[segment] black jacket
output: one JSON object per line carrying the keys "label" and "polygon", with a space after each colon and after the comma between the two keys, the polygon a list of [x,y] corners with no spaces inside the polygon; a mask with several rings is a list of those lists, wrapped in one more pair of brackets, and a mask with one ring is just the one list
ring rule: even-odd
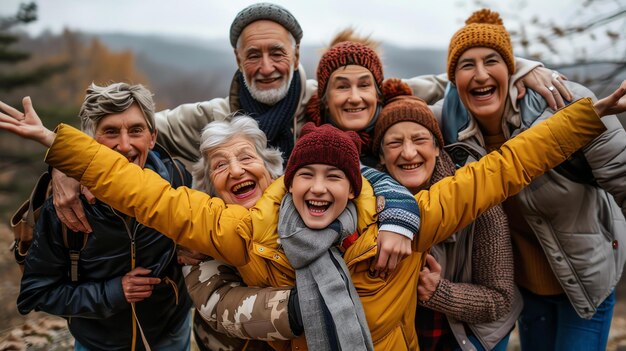
{"label": "black jacket", "polygon": [[[173,286],[163,283],[156,285],[151,297],[136,304],[137,317],[150,345],[160,342],[172,330],[185,323],[191,306],[180,267],[176,261],[175,243],[155,230],[142,225],[101,202],[91,206],[83,199],[86,214],[93,231],[88,237],[86,245],[81,253],[78,268],[79,275],[78,282],[72,283],[69,276],[70,261],[68,248],[64,245],[60,222],[56,214],[50,197],[42,209],[26,261],[17,303],[19,312],[25,314],[34,309],[67,318],[71,333],[80,343],[91,350],[130,350],[134,338],[138,350],[144,349],[139,333],[133,338],[131,305],[126,302],[122,289],[121,278],[131,270],[131,247],[134,241],[136,256],[135,267],[142,267],[152,270],[151,275],[162,279],[169,277],[176,285],[177,295]],[[190,184],[190,176],[180,165],[183,175],[174,168],[172,160],[155,152],[150,152],[146,165],[176,186]],[[82,240],[82,234],[68,233],[68,238],[76,234]]]}

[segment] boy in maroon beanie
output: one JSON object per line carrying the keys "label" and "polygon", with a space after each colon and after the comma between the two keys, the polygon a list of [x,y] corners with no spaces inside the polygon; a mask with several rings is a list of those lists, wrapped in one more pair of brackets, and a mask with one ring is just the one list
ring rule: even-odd
{"label": "boy in maroon beanie", "polygon": [[356,230],[357,217],[356,208],[351,200],[360,194],[362,186],[359,157],[360,153],[358,137],[355,132],[343,132],[329,125],[315,127],[313,123],[308,123],[302,128],[301,135],[294,148],[287,164],[284,181],[289,193],[283,198],[280,208],[278,234],[285,253],[296,272],[296,283],[303,322],[309,349],[314,350],[338,349],[363,350],[373,350],[373,345],[362,304],[352,281],[350,271],[338,246],[344,241],[344,249],[354,242],[347,240]]}

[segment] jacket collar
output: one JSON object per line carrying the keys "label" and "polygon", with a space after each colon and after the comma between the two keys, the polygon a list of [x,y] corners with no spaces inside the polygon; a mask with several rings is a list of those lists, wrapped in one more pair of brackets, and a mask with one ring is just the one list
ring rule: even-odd
{"label": "jacket collar", "polygon": [[[477,122],[462,103],[455,85],[448,83],[444,97],[444,102],[442,112],[443,117],[441,127],[444,138],[446,144],[451,144],[459,141],[463,141],[473,137],[479,140],[480,144],[484,146],[484,141]],[[532,90],[528,89],[524,97],[520,100],[515,100],[514,92],[509,90],[509,99],[505,108],[505,117],[502,121],[502,128],[504,133],[507,138],[515,134],[516,130],[529,128],[543,112],[547,107],[547,103],[539,94]]]}

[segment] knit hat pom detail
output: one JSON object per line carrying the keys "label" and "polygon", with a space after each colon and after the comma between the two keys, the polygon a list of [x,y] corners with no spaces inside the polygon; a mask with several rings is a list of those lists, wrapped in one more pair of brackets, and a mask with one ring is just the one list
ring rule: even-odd
{"label": "knit hat pom detail", "polygon": [[413,95],[412,89],[404,82],[400,79],[396,78],[390,78],[383,81],[382,91],[385,101],[388,102],[394,98],[400,96],[409,96]]}
{"label": "knit hat pom detail", "polygon": [[316,126],[312,123],[306,123],[306,125],[305,123],[301,129],[300,136],[301,137],[302,137],[314,131]]}
{"label": "knit hat pom detail", "polygon": [[490,24],[499,25],[503,25],[503,22],[498,13],[487,9],[482,9],[473,13],[465,22],[466,26],[473,23]]}

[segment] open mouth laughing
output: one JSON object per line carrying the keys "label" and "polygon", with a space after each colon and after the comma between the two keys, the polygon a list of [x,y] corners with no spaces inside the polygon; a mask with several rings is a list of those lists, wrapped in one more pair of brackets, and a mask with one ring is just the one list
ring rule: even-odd
{"label": "open mouth laughing", "polygon": [[413,170],[418,168],[422,166],[424,162],[420,162],[418,163],[404,164],[397,166],[401,169],[407,171]]}
{"label": "open mouth laughing", "polygon": [[256,182],[249,180],[237,184],[232,187],[231,186],[231,191],[236,197],[240,197],[248,195],[251,192],[256,188]]}
{"label": "open mouth laughing", "polygon": [[254,81],[257,83],[264,84],[271,84],[282,79],[282,75],[278,74],[275,74],[268,77],[265,77],[258,75],[254,77]]}
{"label": "open mouth laughing", "polygon": [[358,113],[363,111],[367,109],[364,107],[360,107],[362,108],[356,108],[344,109],[345,112],[350,113]]}
{"label": "open mouth laughing", "polygon": [[307,200],[306,203],[308,209],[311,214],[317,216],[323,215],[328,209],[331,205],[332,203],[328,201],[311,200]]}
{"label": "open mouth laughing", "polygon": [[482,87],[473,89],[469,92],[474,96],[480,98],[485,98],[490,96],[496,92],[496,87],[494,86],[489,86],[487,87]]}

